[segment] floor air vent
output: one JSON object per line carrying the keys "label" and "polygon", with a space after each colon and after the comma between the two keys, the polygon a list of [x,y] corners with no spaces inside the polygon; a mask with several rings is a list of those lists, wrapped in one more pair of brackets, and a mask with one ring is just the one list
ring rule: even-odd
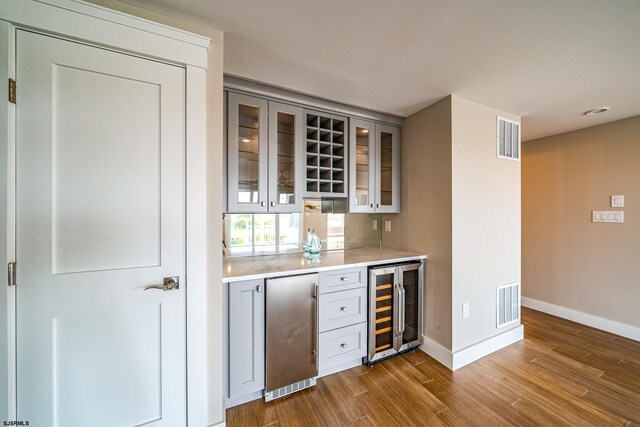
{"label": "floor air vent", "polygon": [[520,283],[514,283],[508,285],[497,287],[497,327],[499,328],[510,324],[519,322],[520,318]]}
{"label": "floor air vent", "polygon": [[279,389],[274,390],[270,392],[266,392],[264,397],[266,402],[279,398],[310,387],[316,385],[316,378],[312,378],[301,381],[285,386]]}

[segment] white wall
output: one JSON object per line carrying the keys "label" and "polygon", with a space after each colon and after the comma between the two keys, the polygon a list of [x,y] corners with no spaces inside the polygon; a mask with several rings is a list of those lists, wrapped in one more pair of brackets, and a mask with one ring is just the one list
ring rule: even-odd
{"label": "white wall", "polygon": [[[520,281],[521,261],[521,215],[520,162],[496,158],[496,116],[520,122],[520,117],[453,96],[452,101],[452,261],[453,270],[452,285],[453,340],[452,348],[454,352],[506,331],[511,328],[496,329],[496,287]],[[470,302],[470,317],[462,319],[462,303]]]}

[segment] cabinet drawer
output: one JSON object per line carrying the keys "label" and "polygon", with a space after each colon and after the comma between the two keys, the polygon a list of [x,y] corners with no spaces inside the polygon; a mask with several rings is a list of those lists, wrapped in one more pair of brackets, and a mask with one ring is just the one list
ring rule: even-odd
{"label": "cabinet drawer", "polygon": [[319,292],[320,294],[362,287],[367,287],[367,268],[365,267],[358,268],[328,271],[319,273]]}
{"label": "cabinet drawer", "polygon": [[320,371],[366,356],[367,351],[366,347],[367,343],[367,322],[358,324],[319,334],[319,369]]}
{"label": "cabinet drawer", "polygon": [[319,295],[319,332],[323,332],[363,322],[367,320],[367,288],[362,287],[355,289]]}

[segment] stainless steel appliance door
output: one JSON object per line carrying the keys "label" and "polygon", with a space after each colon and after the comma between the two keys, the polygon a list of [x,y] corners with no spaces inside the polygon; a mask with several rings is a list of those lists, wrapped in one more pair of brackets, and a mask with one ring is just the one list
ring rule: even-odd
{"label": "stainless steel appliance door", "polygon": [[398,320],[398,341],[397,350],[400,351],[421,344],[422,338],[422,313],[423,291],[423,262],[399,266],[399,276],[398,283],[400,290],[399,307],[400,305]]}
{"label": "stainless steel appliance door", "polygon": [[369,285],[370,294],[369,303],[369,336],[368,361],[372,362],[396,353],[394,348],[397,334],[397,296],[398,270],[396,266],[376,268],[370,270]]}
{"label": "stainless steel appliance door", "polygon": [[266,391],[270,392],[280,388],[318,375],[317,362],[317,341],[318,337],[317,320],[317,292],[318,274],[310,274],[266,280]]}

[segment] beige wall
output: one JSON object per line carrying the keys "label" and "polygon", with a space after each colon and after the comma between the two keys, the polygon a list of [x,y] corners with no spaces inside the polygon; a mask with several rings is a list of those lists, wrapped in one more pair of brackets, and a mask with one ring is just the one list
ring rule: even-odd
{"label": "beige wall", "polygon": [[[498,116],[519,122],[521,117],[510,114],[454,96],[452,104],[452,211],[453,321],[453,336],[452,351],[454,352],[506,331],[511,328],[496,329],[496,287],[520,281],[521,214],[520,177],[520,162],[496,158],[496,121]],[[470,316],[462,319],[462,303],[470,303]]]}
{"label": "beige wall", "polygon": [[[640,311],[637,306],[640,299],[640,116],[632,118],[523,143],[523,247],[523,296],[630,325],[640,327]],[[623,194],[625,198],[625,222],[621,224],[591,223],[592,210],[620,210],[609,207],[611,194]]]}
{"label": "beige wall", "polygon": [[385,219],[392,219],[392,232],[383,232],[383,245],[412,251],[428,255],[426,274],[425,311],[425,324],[423,329],[428,337],[446,348],[451,350],[452,338],[451,309],[452,291],[451,282],[452,278],[451,263],[452,248],[451,233],[452,229],[451,164],[451,96],[407,118],[404,123],[401,138],[401,214],[385,215]]}
{"label": "beige wall", "polygon": [[222,32],[207,28],[114,0],[88,0],[93,3],[136,16],[208,37],[212,40],[208,55],[207,86],[207,158],[208,198],[207,202],[208,216],[208,254],[209,258],[207,275],[208,279],[208,334],[211,340],[208,344],[210,365],[207,373],[208,379],[209,425],[221,423],[224,419],[222,380],[222,232],[219,221],[222,216],[223,154],[223,55],[224,41]]}
{"label": "beige wall", "polygon": [[[405,119],[401,141],[401,214],[384,216],[392,221],[392,232],[383,232],[383,245],[416,251],[427,255],[426,298],[426,335],[450,351],[455,352],[509,330],[496,328],[496,287],[520,281],[520,162],[496,158],[496,116],[517,121],[521,118],[455,96],[451,96]],[[462,303],[470,303],[470,317],[462,319]]]}

